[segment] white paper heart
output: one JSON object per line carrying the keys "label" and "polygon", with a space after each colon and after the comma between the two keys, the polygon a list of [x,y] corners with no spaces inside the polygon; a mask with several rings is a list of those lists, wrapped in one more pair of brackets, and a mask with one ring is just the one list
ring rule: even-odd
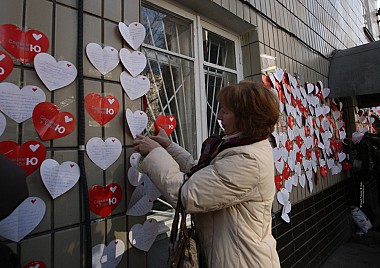
{"label": "white paper heart", "polygon": [[293,141],[295,137],[293,130],[289,127],[287,127],[287,133],[290,141]]}
{"label": "white paper heart", "polygon": [[299,183],[302,188],[306,187],[305,186],[306,178],[305,174],[300,174],[298,178],[299,178]]}
{"label": "white paper heart", "polygon": [[313,139],[310,135],[308,138],[307,136],[304,140],[304,143],[306,147],[307,148],[311,148],[313,145]]}
{"label": "white paper heart", "polygon": [[5,116],[1,113],[0,114],[0,136],[2,135],[6,127],[6,120]]}
{"label": "white paper heart", "polygon": [[277,192],[277,199],[280,204],[285,205],[289,199],[289,193],[285,188],[281,188],[281,190]]}
{"label": "white paper heart", "polygon": [[314,84],[310,83],[307,83],[306,88],[307,86],[307,93],[309,94],[313,92],[314,90]]}
{"label": "white paper heart", "polygon": [[332,114],[334,119],[337,120],[338,120],[341,114],[341,112],[339,111],[333,111]]}
{"label": "white paper heart", "polygon": [[285,83],[282,83],[283,90],[287,103],[291,104],[291,95],[288,91],[286,86]]}
{"label": "white paper heart", "polygon": [[276,79],[277,79],[278,82],[281,82],[284,76],[284,72],[281,68],[277,68],[275,74],[274,74]]}
{"label": "white paper heart", "polygon": [[328,130],[330,126],[330,122],[327,118],[323,118],[321,122],[322,127],[324,131],[327,131]]}
{"label": "white paper heart", "polygon": [[143,185],[141,184],[136,187],[132,194],[128,207],[126,214],[126,215],[133,216],[141,216],[146,214],[152,209],[154,200],[149,196],[147,192],[147,188]]}
{"label": "white paper heart", "polygon": [[131,100],[134,100],[141,97],[149,91],[150,86],[150,82],[148,78],[144,76],[140,75],[136,77],[131,76],[128,72],[124,71],[120,74],[120,81],[123,88],[126,93]]}
{"label": "white paper heart", "polygon": [[128,27],[124,22],[119,22],[118,26],[121,34],[124,40],[135,50],[137,50],[145,39],[146,32],[145,28],[141,23],[135,22],[130,23]]}
{"label": "white paper heart", "polygon": [[117,240],[112,240],[107,246],[103,244],[99,244],[93,247],[92,250],[92,268],[116,268],[120,262],[123,256],[125,249],[125,245],[123,241],[119,239],[115,239]]}
{"label": "white paper heart", "polygon": [[336,123],[336,127],[338,128],[339,131],[343,126],[344,122],[341,120],[339,120],[334,123]]}
{"label": "white paper heart", "polygon": [[335,162],[334,159],[330,158],[328,158],[327,161],[327,165],[330,170],[333,166]]}
{"label": "white paper heart", "polygon": [[277,171],[280,173],[282,173],[284,166],[284,162],[281,158],[281,160],[275,162],[275,166]]}
{"label": "white paper heart", "polygon": [[346,154],[343,152],[339,152],[338,154],[338,158],[339,162],[343,162],[346,158]]}
{"label": "white paper heart", "polygon": [[33,111],[36,105],[42,102],[45,102],[46,98],[45,94],[42,89],[32,85],[26,86],[21,89],[13,83],[4,82],[0,84],[0,110],[9,117],[18,123],[24,122],[26,120],[32,117]]}
{"label": "white paper heart", "polygon": [[295,173],[298,175],[302,174],[301,173],[301,164],[299,163],[298,162],[295,166]]}
{"label": "white paper heart", "polygon": [[281,148],[277,147],[276,147],[274,148],[273,149],[273,158],[274,162],[278,161],[282,156],[282,152]]}
{"label": "white paper heart", "polygon": [[281,217],[286,223],[289,223],[290,222],[290,218],[288,214],[287,213],[283,213],[282,212]]}
{"label": "white paper heart", "polygon": [[313,182],[310,178],[310,180],[308,180],[309,190],[311,194],[313,191]]}
{"label": "white paper heart", "polygon": [[285,147],[286,142],[288,138],[287,134],[284,132],[283,132],[279,134],[279,140],[282,146]]}
{"label": "white paper heart", "polygon": [[340,140],[344,140],[346,137],[346,133],[344,129],[343,131],[339,131],[339,136]]}
{"label": "white paper heart", "polygon": [[285,189],[290,193],[291,193],[293,185],[291,177],[287,180],[285,180]]}
{"label": "white paper heart", "polygon": [[80,171],[79,167],[75,162],[69,161],[64,162],[60,165],[58,162],[53,159],[47,159],[42,162],[40,169],[40,172],[42,180],[45,186],[52,197],[54,199],[63,194],[72,188],[76,184],[79,179],[80,175]]}
{"label": "white paper heart", "polygon": [[288,78],[291,85],[294,89],[296,88],[298,84],[297,79],[293,76],[289,74],[288,73]]}
{"label": "white paper heart", "polygon": [[280,114],[282,114],[284,110],[284,105],[280,100],[279,104]]}
{"label": "white paper heart", "polygon": [[292,175],[290,180],[291,180],[294,187],[297,187],[298,185],[298,175],[296,174],[294,174]]}
{"label": "white paper heart", "polygon": [[323,107],[319,106],[315,108],[315,113],[316,117],[318,117],[323,114]]}
{"label": "white paper heart", "polygon": [[46,206],[43,200],[37,197],[28,197],[7,217],[0,221],[0,235],[5,238],[13,241],[18,242],[35,229],[44,217]]}
{"label": "white paper heart", "polygon": [[146,252],[148,252],[155,240],[157,236],[158,232],[158,224],[156,220],[154,219],[149,219],[145,221],[143,225],[139,224],[137,224],[133,225],[128,235],[130,243],[136,248]]}
{"label": "white paper heart", "polygon": [[143,174],[142,177],[142,179],[144,187],[144,192],[150,197],[152,201],[154,201],[159,197],[161,196],[161,193],[158,188],[157,188],[146,174]]}
{"label": "white paper heart", "polygon": [[141,156],[141,154],[139,153],[132,153],[130,157],[130,165],[133,167],[137,167],[138,162]]}
{"label": "white paper heart", "polygon": [[130,183],[132,186],[136,186],[140,185],[143,181],[142,180],[142,176],[143,174],[139,172],[136,168],[132,166],[128,170],[128,179]]}
{"label": "white paper heart", "polygon": [[322,94],[325,99],[330,93],[330,88],[325,88],[322,90]]}
{"label": "white paper heart", "polygon": [[287,115],[291,115],[295,116],[296,112],[295,113],[295,109],[291,104],[285,103],[285,106]]}
{"label": "white paper heart", "polygon": [[145,68],[147,61],[145,54],[139,51],[134,51],[132,52],[125,48],[122,48],[119,53],[121,61],[123,65],[132,76],[135,77],[139,75]]}
{"label": "white paper heart", "polygon": [[325,116],[330,113],[331,110],[329,106],[328,105],[324,105],[323,108],[323,116]]}
{"label": "white paper heart", "polygon": [[75,66],[71,62],[65,61],[56,61],[54,57],[46,53],[38,53],[34,59],[34,63],[35,69],[39,77],[48,89],[51,91],[64,87],[72,83],[76,78],[77,74],[77,70]]}
{"label": "white paper heart", "polygon": [[107,138],[104,142],[100,137],[94,137],[89,140],[86,145],[86,150],[87,154],[92,161],[98,166],[102,169],[105,170],[115,162],[119,157],[122,151],[122,147],[121,143],[117,138],[111,137]]}
{"label": "white paper heart", "polygon": [[136,135],[141,134],[145,129],[148,123],[148,118],[145,112],[138,110],[133,113],[130,109],[126,109],[126,119],[131,133],[134,139],[135,137],[136,139]]}
{"label": "white paper heart", "polygon": [[110,46],[105,46],[103,49],[99,44],[95,43],[89,43],[86,47],[86,52],[89,59],[89,60],[92,64],[100,73],[104,75],[116,68],[119,63],[119,52],[114,48]]}
{"label": "white paper heart", "polygon": [[355,144],[359,143],[364,135],[363,133],[357,131],[353,133],[352,136],[352,140],[354,143]]}
{"label": "white paper heart", "polygon": [[291,203],[289,200],[283,207],[283,212],[286,213],[290,213],[291,211]]}

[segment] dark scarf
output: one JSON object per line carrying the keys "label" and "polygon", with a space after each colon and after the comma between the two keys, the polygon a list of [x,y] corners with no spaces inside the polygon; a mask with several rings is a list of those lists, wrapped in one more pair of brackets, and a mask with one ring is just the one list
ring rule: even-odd
{"label": "dark scarf", "polygon": [[191,168],[190,172],[188,173],[188,177],[192,176],[194,173],[207,166],[208,166],[216,155],[225,149],[234,147],[247,145],[255,143],[264,140],[268,138],[268,136],[253,137],[249,137],[241,135],[227,139],[223,139],[223,136],[216,134],[212,135],[203,142],[201,150],[201,155],[199,159],[198,164]]}

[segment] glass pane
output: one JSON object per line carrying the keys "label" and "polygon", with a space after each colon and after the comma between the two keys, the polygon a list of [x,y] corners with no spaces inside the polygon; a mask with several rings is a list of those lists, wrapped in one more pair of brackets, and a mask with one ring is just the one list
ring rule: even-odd
{"label": "glass pane", "polygon": [[167,115],[171,114],[177,119],[177,127],[171,135],[172,140],[186,149],[195,156],[196,152],[196,141],[195,116],[194,77],[194,63],[190,61],[158,52],[144,47],[143,51],[147,58],[148,64],[143,74],[151,80],[151,87],[147,95],[147,107],[146,112],[150,120],[147,129],[150,132],[154,132],[154,120],[159,114]]}
{"label": "glass pane", "polygon": [[234,42],[228,39],[214,33],[205,29],[204,28],[202,32],[203,36],[203,43],[204,61],[215,64],[232,69],[236,69],[236,65],[235,46]]}
{"label": "glass pane", "polygon": [[144,43],[152,46],[193,57],[191,21],[176,17],[166,12],[155,10],[149,7],[142,6],[141,13],[141,23],[145,26],[147,34]]}
{"label": "glass pane", "polygon": [[218,123],[217,118],[217,113],[219,109],[219,105],[216,100],[217,94],[221,88],[228,84],[237,83],[237,75],[233,74],[212,68],[208,67],[204,68],[205,78],[205,83],[207,102],[207,123],[208,135],[215,134],[221,134],[221,129]]}

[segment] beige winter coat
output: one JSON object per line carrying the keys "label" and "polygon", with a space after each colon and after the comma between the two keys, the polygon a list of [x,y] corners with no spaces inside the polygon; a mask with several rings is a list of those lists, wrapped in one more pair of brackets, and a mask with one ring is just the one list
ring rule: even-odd
{"label": "beige winter coat", "polygon": [[[196,231],[201,243],[201,247],[206,258],[209,268],[233,268],[280,267],[279,260],[276,250],[276,242],[271,233],[271,208],[275,193],[272,149],[268,139],[254,144],[225,149],[214,158],[210,165],[193,174],[182,189],[181,199],[187,212],[195,214]],[[157,186],[167,201],[175,206],[178,196],[178,190],[184,179],[184,172],[188,172],[195,162],[190,154],[181,147],[173,143],[167,149],[157,148],[151,151],[142,162],[140,167]]]}

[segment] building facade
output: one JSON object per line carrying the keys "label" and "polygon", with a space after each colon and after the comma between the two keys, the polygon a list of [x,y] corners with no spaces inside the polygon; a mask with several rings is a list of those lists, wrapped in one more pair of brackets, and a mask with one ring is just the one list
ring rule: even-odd
{"label": "building facade", "polygon": [[[12,83],[20,89],[30,85],[41,89],[50,105],[40,111],[38,116],[49,110],[70,113],[69,117],[77,121],[69,135],[48,137],[36,126],[34,117],[17,121],[1,109],[4,114],[5,129],[0,138],[0,142],[11,141],[21,145],[29,141],[37,141],[46,148],[46,159],[52,159],[60,164],[69,161],[77,163],[81,177],[68,191],[54,197],[42,178],[41,167],[32,171],[26,178],[30,197],[42,199],[45,209],[41,219],[36,221],[34,226],[22,226],[31,229],[22,239],[2,239],[19,256],[22,267],[31,267],[39,262],[49,267],[89,267],[92,263],[107,264],[111,267],[157,267],[157,256],[165,257],[166,252],[165,239],[170,226],[173,210],[165,201],[159,198],[153,202],[153,198],[143,201],[145,190],[138,195],[139,183],[134,184],[131,178],[140,179],[134,168],[133,134],[143,131],[138,128],[143,124],[145,133],[153,133],[159,115],[174,115],[177,124],[170,137],[197,157],[202,142],[208,135],[221,130],[216,118],[218,107],[215,97],[220,87],[245,79],[261,81],[263,76],[281,69],[296,78],[299,85],[320,83],[328,87],[330,60],[336,52],[379,40],[376,0],[196,0],[190,1],[176,0],[116,0],[112,1],[90,0],[3,0],[0,15],[1,51],[11,57],[13,69],[1,83]],[[318,267],[326,260],[330,253],[351,235],[351,180],[344,170],[332,176],[331,170],[323,177],[319,170],[312,175],[313,188],[296,186],[288,194],[292,206],[288,222],[283,219],[283,205],[276,200],[273,205],[273,230],[282,267]],[[55,63],[46,69],[47,59],[36,59],[27,53],[33,51],[51,55],[58,62],[67,61],[66,65],[74,65],[77,72],[73,80],[55,88],[52,84],[67,80],[70,75],[61,70],[60,76],[54,73]],[[21,30],[26,37],[29,30],[38,30],[29,38],[40,39],[43,35],[48,39],[49,47],[35,46],[22,38],[22,45],[8,42]],[[355,130],[348,127],[353,124],[355,99],[342,97],[343,119],[346,123],[347,136]],[[91,156],[89,141],[94,138],[102,139],[93,148],[96,155],[106,151],[117,158],[104,168]],[[101,119],[92,114],[89,96],[118,102],[119,106],[111,111],[100,104],[97,114]],[[107,138],[120,141],[120,153],[102,146]],[[114,49],[121,60],[112,67],[105,66],[115,58]],[[131,62],[133,66],[123,63],[122,49]],[[18,102],[10,101],[14,111],[23,106]],[[146,128],[138,114],[143,112],[147,118]],[[102,201],[107,203],[105,212],[100,212]],[[19,30],[9,27],[5,24],[17,26]],[[152,227],[148,225],[153,221],[158,223]],[[101,114],[111,115],[106,120]],[[28,49],[19,48],[27,43]],[[107,46],[110,51],[108,55],[104,50]],[[26,54],[11,50],[15,48]]]}

